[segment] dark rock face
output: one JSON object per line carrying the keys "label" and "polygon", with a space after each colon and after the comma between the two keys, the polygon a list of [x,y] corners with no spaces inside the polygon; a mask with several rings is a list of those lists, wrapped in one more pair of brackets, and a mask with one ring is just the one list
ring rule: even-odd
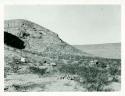
{"label": "dark rock face", "polygon": [[13,47],[19,49],[24,49],[25,47],[24,41],[23,41],[16,36],[11,34],[12,33],[4,32],[4,44],[9,45],[7,46]]}

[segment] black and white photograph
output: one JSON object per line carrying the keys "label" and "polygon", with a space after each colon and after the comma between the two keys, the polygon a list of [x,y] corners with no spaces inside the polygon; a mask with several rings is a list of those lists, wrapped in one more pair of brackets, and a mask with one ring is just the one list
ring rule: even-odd
{"label": "black and white photograph", "polygon": [[121,5],[99,4],[82,4],[64,5],[66,4],[58,5],[39,5],[5,5],[4,8],[4,92],[117,92],[121,91]]}

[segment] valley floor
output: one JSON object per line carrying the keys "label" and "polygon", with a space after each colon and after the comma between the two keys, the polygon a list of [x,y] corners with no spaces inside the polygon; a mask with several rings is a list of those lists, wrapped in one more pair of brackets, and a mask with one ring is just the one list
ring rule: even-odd
{"label": "valley floor", "polygon": [[57,78],[59,77],[55,76],[52,76],[40,77],[37,75],[30,74],[22,75],[15,74],[8,76],[5,80],[5,89],[7,89],[7,91],[13,91],[11,92],[15,91],[13,92],[18,91],[33,91],[37,92],[44,91],[86,91],[86,89],[81,86],[76,82],[72,80],[63,79],[63,80]]}
{"label": "valley floor", "polygon": [[[63,79],[58,79],[59,76],[57,75],[47,76],[43,76],[39,77],[38,75],[34,74],[11,74],[10,76],[9,74],[7,78],[5,78],[5,91],[14,92],[35,92],[50,91],[61,91],[59,92],[64,91],[80,91],[85,92],[88,90],[85,88],[77,82],[73,80]],[[109,85],[105,87],[109,89],[112,88],[113,88],[114,91],[116,91],[120,90],[120,83],[116,82],[113,82]]]}

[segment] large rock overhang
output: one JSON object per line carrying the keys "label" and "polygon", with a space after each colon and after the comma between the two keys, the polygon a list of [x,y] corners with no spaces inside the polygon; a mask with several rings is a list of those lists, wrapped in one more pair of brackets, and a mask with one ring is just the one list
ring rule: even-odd
{"label": "large rock overhang", "polygon": [[6,44],[8,46],[19,49],[24,49],[25,48],[25,44],[23,40],[22,40],[18,37],[12,34],[5,31],[4,32],[4,44]]}

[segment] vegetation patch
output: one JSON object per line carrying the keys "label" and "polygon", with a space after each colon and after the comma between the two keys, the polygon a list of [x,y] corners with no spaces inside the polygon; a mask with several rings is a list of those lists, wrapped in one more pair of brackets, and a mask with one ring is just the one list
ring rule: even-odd
{"label": "vegetation patch", "polygon": [[[82,63],[82,61],[80,61],[81,63],[78,62],[74,63],[73,62],[70,64],[65,64],[61,65],[61,67],[59,69],[60,72],[62,73],[62,72],[66,74],[75,74],[79,76],[84,80],[78,79],[76,80],[80,83],[81,83],[82,86],[88,89],[88,91],[106,91],[110,89],[104,89],[104,86],[109,85],[107,84],[111,84],[109,83],[114,81],[117,82],[118,82],[118,80],[117,76],[120,76],[121,69],[119,68],[120,60],[110,60],[106,59],[102,60],[97,60],[99,61],[93,64],[89,64],[91,63],[89,59],[88,60],[87,62],[84,62],[84,59]],[[109,77],[114,78],[111,80],[109,80]]]}

